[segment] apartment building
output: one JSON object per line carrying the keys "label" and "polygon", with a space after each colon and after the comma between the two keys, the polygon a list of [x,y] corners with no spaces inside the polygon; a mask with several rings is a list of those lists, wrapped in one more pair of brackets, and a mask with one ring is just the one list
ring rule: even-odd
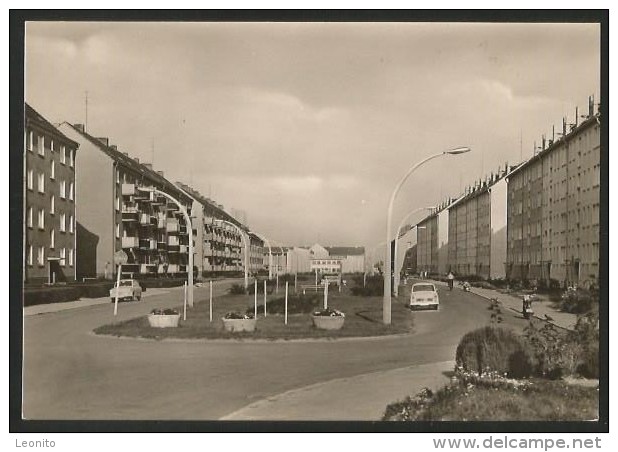
{"label": "apartment building", "polygon": [[311,271],[311,265],[310,252],[309,248],[303,247],[289,247],[287,250],[286,260],[287,266],[287,273],[291,274],[300,273],[306,273]]}
{"label": "apartment building", "polygon": [[449,206],[448,211],[448,263],[449,269],[459,276],[476,276],[487,279],[505,278],[506,248],[506,227],[507,217],[506,208],[507,202],[506,173],[508,164],[505,168],[490,176],[483,181],[479,181],[472,187],[468,189],[466,194]]}
{"label": "apartment building", "polygon": [[98,277],[111,278],[115,275],[114,253],[122,249],[128,256],[128,261],[122,268],[122,277],[148,278],[174,276],[186,276],[188,271],[188,248],[190,236],[184,216],[176,204],[153,189],[163,191],[180,202],[191,216],[192,199],[164,177],[163,172],[155,172],[150,165],[119,151],[116,146],[109,144],[108,138],[98,138],[87,133],[82,125],[64,122],[58,127],[62,132],[80,145],[82,152],[76,168],[76,182],[80,195],[80,204],[77,210],[77,245],[78,277]]}
{"label": "apartment building", "polygon": [[264,240],[259,237],[255,234],[250,232],[249,234],[250,242],[250,249],[249,264],[250,272],[255,274],[256,273],[265,270],[264,261],[265,244]]}
{"label": "apartment building", "polygon": [[600,115],[594,112],[594,105],[591,101],[586,119],[580,124],[567,125],[563,119],[562,136],[557,140],[550,140],[547,147],[543,144],[541,151],[508,175],[507,266],[506,271],[509,278],[518,279],[556,280],[563,285],[578,284],[583,286],[598,285],[599,269],[600,179]]}
{"label": "apartment building", "polygon": [[419,272],[438,273],[438,268],[439,244],[438,239],[440,226],[438,213],[434,212],[417,224],[417,268]]}
{"label": "apartment building", "polygon": [[[175,184],[193,199],[192,215],[195,220],[193,235],[195,246],[195,263],[200,276],[208,276],[214,273],[239,272],[244,271],[244,242],[248,228],[233,216],[225,211],[221,205],[206,197],[193,188],[180,182]],[[240,234],[239,229],[243,231],[244,237]]]}
{"label": "apartment building", "polygon": [[76,255],[76,225],[75,221],[77,192],[76,191],[76,154],[79,144],[65,135],[29,105],[25,103],[24,149],[23,154],[24,161],[23,208],[24,268],[23,277],[25,283],[60,282],[74,281],[76,277],[77,262]]}
{"label": "apartment building", "polygon": [[365,247],[324,247],[319,244],[315,244],[309,249],[310,261],[310,271],[314,272],[316,270],[321,273],[361,273],[365,271]]}

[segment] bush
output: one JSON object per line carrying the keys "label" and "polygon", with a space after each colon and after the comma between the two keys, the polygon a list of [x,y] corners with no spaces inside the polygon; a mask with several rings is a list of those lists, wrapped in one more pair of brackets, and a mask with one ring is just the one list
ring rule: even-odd
{"label": "bush", "polygon": [[[310,295],[292,295],[288,296],[288,314],[305,314],[312,313],[317,308],[321,306],[322,300],[322,296],[319,294],[312,294]],[[283,297],[267,300],[267,312],[270,314],[285,314],[285,298]],[[254,306],[247,308],[246,312],[252,314],[254,311]],[[263,305],[261,305],[259,310],[263,312]]]}
{"label": "bush", "polygon": [[553,324],[546,321],[540,329],[535,322],[530,322],[524,331],[526,339],[535,357],[536,366],[535,371],[536,375],[551,379],[557,379],[575,372],[581,356],[582,348],[578,341],[570,339],[568,335]]}
{"label": "bush", "polygon": [[57,303],[77,300],[80,298],[81,292],[80,288],[75,286],[57,286],[55,287],[31,288],[24,290],[23,297],[24,306],[31,306],[35,305]]}
{"label": "bush", "polygon": [[229,289],[229,293],[233,295],[239,295],[246,294],[246,292],[244,286],[240,284],[233,284]]}
{"label": "bush", "polygon": [[560,305],[560,309],[564,312],[579,314],[585,313],[592,310],[595,305],[598,305],[598,299],[591,291],[579,288],[574,290],[567,290],[563,295]]}
{"label": "bush", "polygon": [[577,370],[578,374],[586,378],[599,379],[599,350],[598,345],[585,348],[584,355],[582,358],[582,362],[578,365]]}
{"label": "bush", "polygon": [[350,289],[353,296],[378,296],[383,294],[384,288],[384,284],[383,277],[379,275],[367,276],[365,280],[365,287],[363,287],[363,275],[352,278],[355,284],[356,285]]}
{"label": "bush", "polygon": [[531,375],[533,368],[532,357],[519,337],[510,330],[493,326],[489,326],[470,332],[463,336],[456,350],[456,365],[467,371],[474,371],[481,373],[487,370],[494,371],[516,378],[522,378]]}

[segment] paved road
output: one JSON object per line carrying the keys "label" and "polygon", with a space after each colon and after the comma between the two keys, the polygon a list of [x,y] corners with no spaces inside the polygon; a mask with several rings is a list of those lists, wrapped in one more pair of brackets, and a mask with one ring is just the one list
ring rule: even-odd
{"label": "paved road", "polygon": [[[216,420],[260,400],[295,389],[327,381],[409,366],[449,361],[453,359],[456,345],[463,334],[488,322],[487,301],[475,295],[456,290],[452,292],[441,290],[441,308],[439,312],[414,312],[416,328],[415,334],[401,337],[329,342],[206,342],[150,341],[94,336],[92,328],[112,321],[112,303],[24,317],[24,416],[28,419],[176,420]],[[179,304],[183,293],[176,288],[168,293],[146,297],[141,303],[121,304],[119,312],[120,320],[141,315],[154,307]],[[524,321],[506,313],[506,323],[523,327]],[[196,301],[206,300],[208,288],[196,289]],[[215,294],[223,293],[231,281],[216,283]],[[324,400],[324,411],[328,410],[329,400]]]}

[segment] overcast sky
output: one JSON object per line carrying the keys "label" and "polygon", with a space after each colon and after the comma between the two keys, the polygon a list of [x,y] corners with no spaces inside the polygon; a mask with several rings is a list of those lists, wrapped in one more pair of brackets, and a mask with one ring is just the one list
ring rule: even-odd
{"label": "overcast sky", "polygon": [[28,23],[26,35],[26,101],[51,121],[85,122],[85,91],[88,95],[88,131],[95,136],[106,136],[123,151],[146,162],[154,160],[154,169],[163,170],[170,180],[186,182],[226,207],[246,210],[250,227],[281,244],[374,245],[384,239],[388,199],[396,183],[413,163],[429,155],[455,146],[470,146],[473,153],[431,161],[411,177],[397,198],[393,224],[416,207],[434,205],[448,196],[456,196],[468,185],[508,162],[514,164],[532,155],[534,140],[540,145],[542,133],[551,136],[552,124],[559,132],[563,115],[573,123],[576,105],[585,114],[589,94],[599,100],[600,37],[598,24],[547,24],[293,23]]}

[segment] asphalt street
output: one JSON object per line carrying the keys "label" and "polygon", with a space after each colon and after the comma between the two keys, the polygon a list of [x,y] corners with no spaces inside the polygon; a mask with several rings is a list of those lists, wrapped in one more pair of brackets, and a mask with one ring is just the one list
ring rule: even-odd
{"label": "asphalt street", "polygon": [[[455,288],[452,293],[440,287],[441,308],[438,312],[414,312],[415,332],[404,336],[334,341],[264,342],[236,341],[163,341],[124,339],[93,335],[94,327],[113,322],[113,305],[109,303],[57,312],[24,317],[24,382],[23,411],[25,419],[86,420],[216,420],[264,399],[295,389],[333,380],[411,366],[452,361],[460,336],[475,328],[489,323],[488,300]],[[120,304],[118,321],[145,314],[155,307],[181,305],[182,290],[171,288],[169,292],[146,297],[140,302]],[[504,312],[505,323],[522,328],[526,323],[515,314]],[[233,281],[220,281],[215,284],[215,296],[224,293]],[[207,301],[208,287],[195,289],[195,302]],[[325,413],[335,401],[324,400]]]}

